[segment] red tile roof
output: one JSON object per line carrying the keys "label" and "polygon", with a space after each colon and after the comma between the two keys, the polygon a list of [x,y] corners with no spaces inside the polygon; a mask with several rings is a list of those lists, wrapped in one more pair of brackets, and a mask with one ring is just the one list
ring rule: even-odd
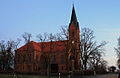
{"label": "red tile roof", "polygon": [[28,43],[16,50],[27,50],[28,48],[32,50],[32,49],[36,50],[41,51],[40,47],[39,47],[38,43],[37,43],[33,41],[32,41]]}
{"label": "red tile roof", "polygon": [[44,53],[51,52],[65,52],[66,50],[65,43],[68,41],[66,40],[62,41],[57,41],[47,42],[43,42],[37,43],[33,41],[30,42],[26,44],[18,49],[17,50],[17,51],[26,50],[29,45],[30,48],[28,49],[33,49],[41,52],[41,48],[43,47],[43,51]]}

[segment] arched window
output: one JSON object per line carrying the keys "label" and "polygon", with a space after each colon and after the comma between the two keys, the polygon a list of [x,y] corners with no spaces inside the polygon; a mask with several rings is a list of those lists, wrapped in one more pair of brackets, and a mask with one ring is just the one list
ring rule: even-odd
{"label": "arched window", "polygon": [[36,55],[36,64],[38,64],[38,55]]}
{"label": "arched window", "polygon": [[61,55],[61,64],[64,64],[64,55]]}
{"label": "arched window", "polygon": [[23,58],[23,63],[25,63],[26,59],[26,55],[24,55]]}
{"label": "arched window", "polygon": [[33,62],[32,61],[32,56],[33,55],[29,54],[29,63]]}
{"label": "arched window", "polygon": [[18,54],[17,58],[17,62],[20,63],[20,55]]}
{"label": "arched window", "polygon": [[53,64],[56,64],[56,56],[54,54],[53,59]]}

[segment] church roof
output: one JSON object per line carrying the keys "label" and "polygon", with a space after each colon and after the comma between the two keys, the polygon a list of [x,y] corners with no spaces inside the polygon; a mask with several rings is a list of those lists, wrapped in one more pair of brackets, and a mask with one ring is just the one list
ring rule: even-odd
{"label": "church roof", "polygon": [[[71,18],[70,24],[73,22],[77,28],[78,24],[77,19],[74,7],[74,4],[73,6]],[[69,26],[70,26],[70,25],[69,24]]]}
{"label": "church roof", "polygon": [[28,50],[36,50],[40,51],[41,49],[39,46],[39,44],[33,41],[32,41],[28,43],[16,50],[18,51],[30,49]]}
{"label": "church roof", "polygon": [[42,48],[41,48],[43,45],[43,53],[48,53],[52,52],[50,53],[59,52],[65,52],[66,50],[65,43],[66,45],[67,40],[63,40],[65,41],[59,41],[45,42],[41,42],[39,43],[32,41],[26,44],[18,49],[17,50],[17,51],[21,51],[22,53],[23,50],[27,50],[28,47],[30,49],[28,50],[33,50],[40,51],[40,53]]}

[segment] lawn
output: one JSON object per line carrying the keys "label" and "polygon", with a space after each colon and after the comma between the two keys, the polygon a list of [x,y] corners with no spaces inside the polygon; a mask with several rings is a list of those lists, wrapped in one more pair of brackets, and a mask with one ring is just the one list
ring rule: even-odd
{"label": "lawn", "polygon": [[[58,76],[49,76],[51,77],[46,76],[34,75],[17,75],[17,77],[15,77],[12,75],[0,74],[0,78],[59,78]],[[106,74],[104,75],[89,76],[77,76],[71,77],[71,78],[118,78],[118,74]],[[66,76],[61,76],[60,78],[70,78],[70,77]]]}
{"label": "lawn", "polygon": [[[0,78],[60,78],[57,76],[49,76],[51,77],[46,76],[34,75],[15,75],[18,77],[16,77],[12,75],[0,74]],[[62,76],[61,78],[68,78],[66,76]]]}

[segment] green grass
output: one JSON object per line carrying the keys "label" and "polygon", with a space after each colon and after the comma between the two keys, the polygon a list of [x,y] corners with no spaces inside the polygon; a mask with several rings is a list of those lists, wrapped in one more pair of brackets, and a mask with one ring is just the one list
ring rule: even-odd
{"label": "green grass", "polygon": [[12,75],[0,74],[0,78],[13,78],[13,76]]}
{"label": "green grass", "polygon": [[[46,76],[34,75],[17,75],[16,74],[17,78],[60,78],[58,76],[49,76],[51,77]],[[0,74],[0,78],[14,78],[14,76],[12,75]],[[67,78],[67,76],[62,76],[61,78]]]}

